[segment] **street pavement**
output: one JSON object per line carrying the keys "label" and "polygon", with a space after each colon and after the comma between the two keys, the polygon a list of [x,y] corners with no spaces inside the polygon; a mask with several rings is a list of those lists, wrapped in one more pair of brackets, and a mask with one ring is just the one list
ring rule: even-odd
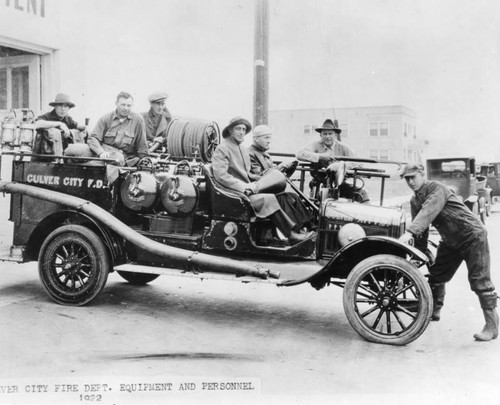
{"label": "street pavement", "polygon": [[[334,285],[317,291],[307,285],[283,288],[263,284],[191,279],[180,277],[162,277],[143,287],[132,286],[113,272],[102,294],[88,306],[75,308],[55,304],[47,296],[39,280],[36,263],[17,264],[0,262],[0,404],[56,404],[90,403],[113,404],[194,403],[246,403],[421,404],[476,404],[483,400],[493,403],[499,402],[500,358],[500,341],[476,343],[471,336],[482,329],[484,322],[478,300],[468,286],[466,268],[462,266],[448,287],[448,293],[440,322],[432,322],[422,336],[407,346],[397,347],[374,344],[363,340],[349,325],[342,308],[342,290]],[[499,283],[500,204],[496,203],[487,224],[492,252],[493,280]],[[0,199],[3,214],[0,229],[1,245],[8,246],[11,240],[11,224],[6,222],[8,197]]]}

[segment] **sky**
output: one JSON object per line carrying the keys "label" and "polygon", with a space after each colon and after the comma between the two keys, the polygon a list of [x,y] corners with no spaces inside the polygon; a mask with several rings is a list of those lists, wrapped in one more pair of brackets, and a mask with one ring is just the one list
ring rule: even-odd
{"label": "sky", "polygon": [[[474,154],[480,160],[500,159],[500,53],[500,0],[270,0],[269,83],[269,110],[405,105],[417,112],[417,134],[438,146],[440,140],[451,140],[453,148],[467,154]],[[89,44],[89,53],[103,55],[94,67],[97,77],[101,68],[115,63],[104,56],[111,46],[138,60],[144,60],[144,65],[135,65],[131,74],[145,74],[150,82],[158,83],[170,94],[169,105],[176,115],[214,119],[223,126],[235,115],[253,117],[254,0],[56,0],[62,9],[79,6],[83,12],[91,13],[95,24],[106,27],[111,16],[118,21],[135,21],[116,32],[108,32],[105,40],[82,20],[84,35]],[[143,14],[145,9],[162,15],[163,24],[152,24],[145,18],[136,24],[136,16]],[[137,109],[145,108],[149,86],[139,82],[131,90],[144,104]],[[100,84],[103,92],[115,94],[117,83],[110,81]],[[148,41],[149,37],[161,38],[163,46],[159,49],[155,41]],[[104,107],[96,105],[94,115]]]}
{"label": "sky", "polygon": [[500,2],[487,0],[472,1],[466,0],[334,0],[301,1],[271,0],[270,109],[344,107],[387,105],[404,105],[416,111],[419,136],[432,141],[438,139],[451,139],[460,145],[464,152],[473,152],[485,159],[499,158],[500,98],[500,24]]}

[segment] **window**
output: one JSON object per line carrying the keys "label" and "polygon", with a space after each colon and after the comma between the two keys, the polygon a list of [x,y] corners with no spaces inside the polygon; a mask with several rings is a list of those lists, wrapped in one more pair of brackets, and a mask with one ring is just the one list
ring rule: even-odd
{"label": "window", "polygon": [[36,54],[27,53],[20,55],[8,56],[7,50],[12,49],[0,46],[0,114],[3,114],[11,109],[18,109],[29,108],[34,111],[38,111],[40,107],[41,81],[40,56]]}
{"label": "window", "polygon": [[386,120],[381,122],[370,122],[370,136],[388,136],[389,134],[389,124]]}
{"label": "window", "polygon": [[372,159],[385,160],[389,160],[389,151],[388,149],[384,149],[376,150],[372,149],[374,150],[370,150],[370,158]]}
{"label": "window", "polygon": [[344,122],[340,122],[339,124],[339,128],[340,128],[342,132],[341,133],[342,138],[348,137],[349,136],[348,123]]}
{"label": "window", "polygon": [[304,125],[304,134],[310,134],[311,132],[311,125]]}
{"label": "window", "polygon": [[387,149],[381,149],[379,152],[379,159],[384,160],[389,160],[389,150]]}
{"label": "window", "polygon": [[379,125],[379,132],[380,136],[388,136],[389,134],[389,126],[388,122],[380,122]]}

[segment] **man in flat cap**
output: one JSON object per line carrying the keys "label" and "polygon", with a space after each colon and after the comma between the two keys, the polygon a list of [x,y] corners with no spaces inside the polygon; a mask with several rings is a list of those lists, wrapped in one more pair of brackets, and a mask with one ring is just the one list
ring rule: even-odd
{"label": "man in flat cap", "polygon": [[486,323],[481,333],[474,334],[474,338],[479,341],[487,341],[497,338],[498,334],[499,318],[496,310],[497,302],[497,295],[490,277],[490,253],[486,229],[481,222],[447,186],[439,182],[425,179],[424,168],[421,164],[409,164],[403,170],[401,174],[414,194],[410,200],[412,221],[407,230],[400,238],[401,242],[410,243],[414,242],[416,247],[423,251],[426,251],[429,229],[431,224],[436,228],[442,239],[438,247],[435,262],[429,266],[429,282],[433,295],[434,307],[432,319],[436,321],[440,319],[440,312],[444,303],[445,291],[445,284],[450,281],[464,260],[467,266],[470,288],[477,294],[483,312]]}
{"label": "man in flat cap", "polygon": [[172,115],[171,114],[166,106],[166,101],[168,97],[168,94],[161,92],[156,92],[147,97],[150,104],[149,111],[141,113],[146,125],[146,136],[149,148],[154,148],[155,150],[159,147],[166,147],[167,132],[168,126],[172,119]]}
{"label": "man in flat cap", "polygon": [[[68,144],[84,142],[85,134],[81,132],[85,130],[85,126],[77,123],[69,114],[69,110],[76,106],[71,100],[69,95],[62,93],[56,95],[55,100],[49,103],[50,107],[55,107],[51,111],[41,115],[35,119],[35,124],[36,134],[33,151],[35,154],[62,155]],[[35,158],[32,160],[47,160],[43,158]]]}

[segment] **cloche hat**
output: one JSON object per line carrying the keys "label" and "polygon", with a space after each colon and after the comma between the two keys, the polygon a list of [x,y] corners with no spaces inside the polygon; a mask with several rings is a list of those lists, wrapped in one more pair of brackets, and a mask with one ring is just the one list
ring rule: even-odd
{"label": "cloche hat", "polygon": [[230,134],[230,130],[234,127],[238,125],[242,124],[246,126],[246,134],[247,134],[251,131],[252,127],[252,126],[249,121],[241,117],[236,117],[231,119],[228,125],[223,129],[222,134],[223,138],[227,138]]}

